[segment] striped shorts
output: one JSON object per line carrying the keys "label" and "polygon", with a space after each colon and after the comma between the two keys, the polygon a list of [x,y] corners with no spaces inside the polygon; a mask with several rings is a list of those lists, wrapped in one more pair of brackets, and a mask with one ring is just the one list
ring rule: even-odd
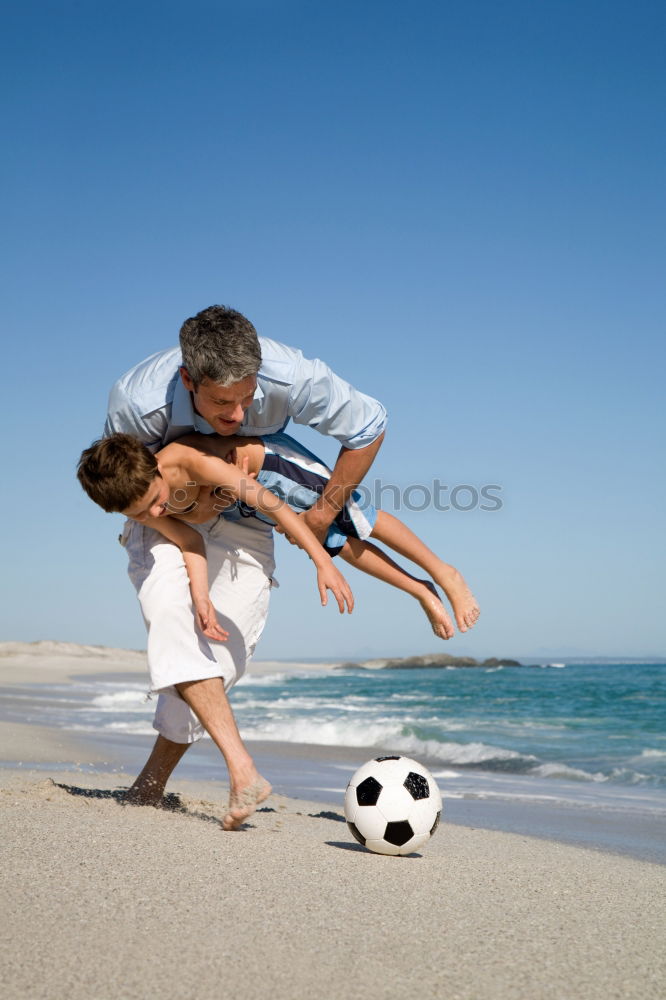
{"label": "striped shorts", "polygon": [[[262,468],[257,477],[259,483],[289,505],[295,512],[300,513],[310,509],[324,490],[331,476],[331,471],[320,459],[301,444],[283,431],[260,438],[266,450]],[[337,555],[349,537],[364,540],[370,536],[376,521],[377,511],[366,496],[356,490],[336,517],[329,529],[324,545],[325,549],[333,556]],[[259,511],[239,505],[241,514],[269,521]]]}

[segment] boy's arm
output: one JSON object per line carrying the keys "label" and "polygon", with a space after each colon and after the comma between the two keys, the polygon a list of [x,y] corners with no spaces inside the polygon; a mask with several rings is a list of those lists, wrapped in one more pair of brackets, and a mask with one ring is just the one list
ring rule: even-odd
{"label": "boy's arm", "polygon": [[[234,460],[231,455],[237,444],[247,443],[251,438],[242,438],[237,435],[222,436],[217,434],[203,434],[196,431],[179,437],[163,450],[178,456],[179,460],[186,464],[191,460],[190,450],[194,450],[206,455],[219,458],[225,462]],[[178,446],[184,446],[188,450],[184,453],[178,452]]]}
{"label": "boy's arm", "polygon": [[205,440],[194,447],[182,446],[174,442],[169,448],[181,449],[177,456],[179,462],[185,468],[192,481],[200,485],[218,486],[230,491],[240,500],[270,517],[302,548],[307,552],[317,567],[318,581],[322,605],[327,603],[326,589],[330,589],[336,598],[341,614],[345,609],[345,602],[350,612],[353,608],[353,596],[347,583],[304,520],[292,511],[289,506],[272,493],[265,489],[252,478],[241,473],[236,466],[204,452]]}
{"label": "boy's arm", "polygon": [[[244,438],[234,435],[225,437],[215,434],[205,435],[195,431],[180,437],[175,441],[166,446],[156,454],[156,458],[160,461],[178,465],[185,474],[187,479],[192,479],[190,467],[193,457],[193,453],[215,457],[226,463],[236,463],[236,446],[246,444],[252,440],[257,440],[248,437]],[[215,492],[217,502],[216,509],[220,512],[235,503],[237,496],[232,491],[221,488]],[[217,483],[211,485],[222,485]]]}
{"label": "boy's arm", "polygon": [[189,525],[169,516],[154,518],[145,518],[141,523],[153,528],[181,549],[189,580],[190,590],[198,624],[204,634],[211,639],[222,641],[228,638],[228,632],[221,628],[217,622],[214,608],[210,600],[208,586],[208,567],[204,543],[200,534]]}

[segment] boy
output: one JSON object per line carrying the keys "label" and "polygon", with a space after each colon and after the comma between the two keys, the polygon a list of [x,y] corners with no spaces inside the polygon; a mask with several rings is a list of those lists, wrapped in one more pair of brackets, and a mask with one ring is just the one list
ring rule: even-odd
{"label": "boy", "polygon": [[[353,596],[347,582],[307,526],[299,520],[287,504],[265,489],[248,470],[248,457],[242,457],[240,469],[204,447],[194,447],[173,443],[154,455],[136,437],[119,433],[96,442],[82,453],[77,472],[79,482],[90,497],[107,512],[119,512],[154,529],[181,549],[190,582],[190,589],[198,627],[209,638],[223,642],[229,634],[218,625],[208,591],[208,572],[203,538],[190,524],[202,524],[215,518],[229,503],[229,497],[254,509],[289,534],[316,564],[321,604],[326,606],[328,588],[334,594],[341,613],[353,611]],[[193,439],[205,441],[205,435],[194,434]]]}
{"label": "boy", "polygon": [[[260,438],[191,434],[174,441],[156,454],[163,485],[144,495],[139,504],[126,505],[123,512],[140,521],[153,513],[148,523],[182,548],[186,562],[199,626],[209,638],[221,638],[204,583],[206,575],[202,545],[194,552],[192,539],[185,541],[181,525],[172,527],[166,521],[185,520],[194,523],[208,522],[229,504],[219,489],[229,489],[240,505],[240,513],[274,523],[300,546],[303,532],[294,533],[288,525],[304,526],[297,518],[285,518],[284,503],[298,511],[308,510],[323,491],[331,471],[314,455],[288,435],[282,432]],[[398,519],[361,502],[358,492],[339,510],[326,538],[325,549],[332,555],[339,554],[351,565],[410,594],[418,600],[438,638],[450,639],[455,631],[431,580],[421,580],[408,574],[366,538],[376,539],[419,565],[447,594],[461,633],[472,627],[479,616],[478,606],[460,573],[437,557]],[[114,435],[93,447],[109,449],[115,443],[135,455],[131,460],[141,463],[141,450],[129,435]],[[257,504],[251,480],[271,491]],[[342,612],[341,594],[335,593]]]}
{"label": "boy", "polygon": [[[459,630],[464,633],[476,623],[480,613],[477,603],[461,574],[452,566],[442,561],[399,519],[364,502],[361,494],[356,491],[345,505],[338,509],[323,545],[331,555],[339,555],[349,564],[415,597],[428,618],[435,635],[445,640],[454,636],[454,628],[432,581],[441,587],[451,604]],[[227,462],[233,462],[299,513],[308,510],[322,494],[330,476],[330,470],[309,450],[283,431],[258,438],[192,434],[182,437],[159,452],[161,461],[177,462],[177,448],[195,448],[203,453],[217,456]],[[379,541],[419,566],[431,578],[424,580],[412,576],[400,567],[385,553],[370,542],[368,538]],[[241,503],[241,514],[267,520],[266,512],[249,510]],[[183,494],[183,503],[197,504],[197,498],[193,487],[190,492]],[[204,506],[203,514],[210,516],[210,508]]]}

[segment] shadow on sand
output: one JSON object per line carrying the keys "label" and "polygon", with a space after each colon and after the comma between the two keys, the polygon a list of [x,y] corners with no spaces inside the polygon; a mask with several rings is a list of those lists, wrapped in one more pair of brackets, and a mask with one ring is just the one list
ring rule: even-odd
{"label": "shadow on sand", "polygon": [[[69,795],[99,800],[110,800],[123,807],[132,808],[145,808],[134,803],[127,802],[126,797],[128,789],[124,787],[115,789],[100,789],[84,787],[62,783],[50,779],[55,787],[63,790]],[[175,793],[169,793],[164,795],[158,808],[219,826],[221,822],[221,817],[188,807],[179,794]],[[317,818],[346,823],[345,817],[337,812],[324,810],[317,813],[305,814],[312,818]],[[358,844],[353,844],[338,842],[327,842],[328,846],[332,846],[347,850],[366,851]],[[276,813],[275,809],[269,806],[262,806],[257,809],[256,813]],[[254,828],[250,821],[240,825],[239,830]]]}
{"label": "shadow on sand", "polygon": [[346,821],[344,816],[335,812],[331,811],[321,811],[315,814],[306,814],[311,818],[321,818],[335,821],[345,823]]}
{"label": "shadow on sand", "polygon": [[[100,800],[112,800],[119,806],[131,808],[144,808],[126,801],[127,788],[112,789],[114,790],[86,788],[53,781],[54,785],[63,790],[69,795]],[[221,817],[188,808],[177,793],[169,793],[163,796],[159,808],[170,812],[182,814],[192,818],[219,825]]]}
{"label": "shadow on sand", "polygon": [[[382,855],[371,851],[367,848],[357,843],[326,841],[326,846],[348,851],[359,852],[366,854],[371,854],[377,857],[389,857],[389,855]],[[399,857],[403,859],[418,859],[423,857],[419,852],[413,852],[407,855],[390,855],[390,857]]]}

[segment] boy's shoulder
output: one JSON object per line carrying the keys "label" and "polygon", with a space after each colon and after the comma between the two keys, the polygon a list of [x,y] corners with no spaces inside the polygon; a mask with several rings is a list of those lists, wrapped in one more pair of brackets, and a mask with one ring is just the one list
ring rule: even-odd
{"label": "boy's shoulder", "polygon": [[212,457],[226,461],[228,453],[234,449],[236,444],[248,439],[235,437],[223,438],[217,435],[206,435],[195,432],[185,435],[170,443],[160,450],[157,457],[161,467],[173,476],[179,473],[186,478],[188,473],[201,466],[201,462]]}
{"label": "boy's shoulder", "polygon": [[159,464],[160,472],[171,488],[185,484],[191,476],[190,471],[197,453],[194,448],[178,441],[174,441],[161,448],[156,456]]}

